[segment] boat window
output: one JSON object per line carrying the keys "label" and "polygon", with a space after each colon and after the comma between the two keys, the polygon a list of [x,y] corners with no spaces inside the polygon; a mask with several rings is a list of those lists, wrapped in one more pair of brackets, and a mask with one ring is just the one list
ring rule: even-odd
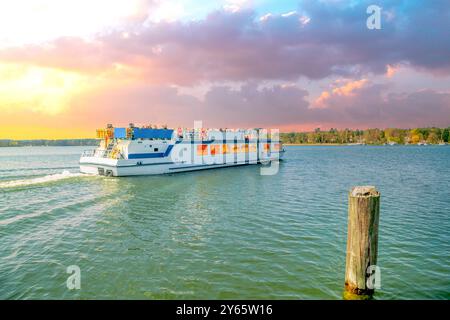
{"label": "boat window", "polygon": [[154,148],[154,151],[157,152],[158,150],[158,148]]}

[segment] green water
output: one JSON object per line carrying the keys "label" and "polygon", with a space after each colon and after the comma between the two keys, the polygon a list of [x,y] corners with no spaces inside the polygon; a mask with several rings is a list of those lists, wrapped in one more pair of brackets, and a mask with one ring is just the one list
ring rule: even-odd
{"label": "green water", "polygon": [[[0,298],[7,299],[61,298],[66,299],[115,298],[162,299],[185,298],[206,298],[341,299],[344,280],[347,207],[347,191],[353,185],[375,184],[382,193],[379,244],[379,266],[381,270],[381,289],[376,292],[376,299],[450,299],[450,146],[383,147],[347,146],[342,147],[287,147],[286,159],[275,176],[261,176],[257,166],[210,170],[172,175],[125,178],[88,177],[78,174],[77,163],[82,147],[46,147],[0,148]],[[81,269],[81,290],[68,290],[66,286],[66,268],[75,264]]]}

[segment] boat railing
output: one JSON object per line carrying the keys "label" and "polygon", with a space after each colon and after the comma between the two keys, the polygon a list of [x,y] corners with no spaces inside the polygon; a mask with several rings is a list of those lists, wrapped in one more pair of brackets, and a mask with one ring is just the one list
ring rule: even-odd
{"label": "boat railing", "polygon": [[[82,157],[90,157],[105,158],[124,159],[124,157],[122,153],[118,151],[115,152],[112,150],[99,150],[95,149],[93,150],[84,150],[82,153]],[[113,154],[113,152],[114,153],[114,157]]]}
{"label": "boat railing", "polygon": [[96,150],[92,150],[92,149],[90,150],[85,150],[83,151],[81,156],[84,157],[93,157],[95,154]]}
{"label": "boat railing", "polygon": [[84,150],[82,153],[82,157],[106,157],[107,155],[107,150],[101,150],[96,149],[92,150]]}

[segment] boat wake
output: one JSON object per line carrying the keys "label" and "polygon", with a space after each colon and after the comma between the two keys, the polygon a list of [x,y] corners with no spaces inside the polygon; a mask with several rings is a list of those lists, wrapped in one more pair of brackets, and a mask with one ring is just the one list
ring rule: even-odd
{"label": "boat wake", "polygon": [[80,167],[78,166],[67,166],[61,167],[62,166],[58,167],[29,167],[31,168],[25,167],[12,168],[4,169],[0,169],[0,172],[22,171],[26,171],[45,170],[55,170],[62,169],[60,170],[73,169],[77,169]]}
{"label": "boat wake", "polygon": [[65,170],[61,173],[48,175],[41,177],[29,179],[24,179],[1,182],[0,183],[0,189],[5,188],[9,188],[27,186],[52,182],[75,177],[84,176],[86,174],[78,173],[73,173]]}

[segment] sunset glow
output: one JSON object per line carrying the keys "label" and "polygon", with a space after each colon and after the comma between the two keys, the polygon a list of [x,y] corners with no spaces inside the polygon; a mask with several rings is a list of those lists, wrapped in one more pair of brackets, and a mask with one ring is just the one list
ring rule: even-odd
{"label": "sunset glow", "polygon": [[[202,120],[207,127],[272,127],[284,130],[299,130],[334,127],[338,128],[448,126],[450,117],[450,23],[447,18],[450,9],[439,1],[427,4],[426,14],[419,6],[406,6],[407,1],[394,2],[380,1],[383,8],[383,29],[370,31],[366,26],[366,9],[371,1],[357,1],[351,5],[344,1],[287,1],[282,3],[267,1],[214,1],[206,3],[190,0],[169,1],[155,0],[81,0],[75,1],[39,0],[33,1],[3,1],[0,5],[0,139],[94,137],[96,127],[102,127],[107,123],[149,123],[191,127],[194,120]],[[425,25],[436,32],[431,36],[419,31]]]}
{"label": "sunset glow", "polygon": [[7,113],[23,110],[42,113],[51,116],[64,112],[69,106],[71,97],[82,90],[83,84],[83,76],[77,74],[72,72],[67,72],[60,70],[35,66],[11,64],[0,64],[0,77],[2,80],[2,85],[0,88],[0,112]]}

